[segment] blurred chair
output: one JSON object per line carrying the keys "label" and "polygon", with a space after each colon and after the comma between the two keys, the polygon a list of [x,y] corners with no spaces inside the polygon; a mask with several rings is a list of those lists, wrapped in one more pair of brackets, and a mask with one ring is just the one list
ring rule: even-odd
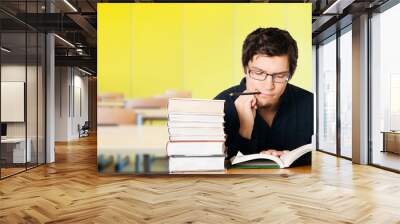
{"label": "blurred chair", "polygon": [[104,93],[97,96],[97,105],[100,107],[124,107],[125,102],[124,101],[124,95],[121,93]]}
{"label": "blurred chair", "polygon": [[122,93],[113,93],[109,92],[111,93],[105,93],[99,94],[97,98],[98,100],[98,102],[107,102],[111,101],[115,102],[120,101],[124,101],[124,94]]}
{"label": "blurred chair", "polygon": [[124,108],[112,107],[98,107],[98,112],[97,117],[98,121],[98,125],[113,125],[136,124],[136,115],[135,111],[128,109]]}
{"label": "blurred chair", "polygon": [[89,121],[85,121],[85,122],[81,127],[80,124],[78,124],[78,128],[79,138],[84,137],[90,136],[89,135],[90,126]]}
{"label": "blurred chair", "polygon": [[136,109],[141,108],[166,108],[168,104],[168,99],[163,97],[164,98],[157,98],[153,97],[155,98],[148,98],[136,99],[126,100],[125,104],[125,108],[132,108]]}

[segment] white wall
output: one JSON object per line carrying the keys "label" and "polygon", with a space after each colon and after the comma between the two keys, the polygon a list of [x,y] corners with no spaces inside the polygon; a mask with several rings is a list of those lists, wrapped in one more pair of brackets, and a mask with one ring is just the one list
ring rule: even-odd
{"label": "white wall", "polygon": [[[38,163],[44,163],[44,152],[45,148],[44,135],[44,127],[45,123],[44,118],[44,81],[43,79],[44,75],[40,67],[22,64],[12,63],[14,64],[3,64],[1,67],[1,82],[22,82],[26,83],[26,108],[24,105],[21,112],[25,113],[26,111],[27,120],[23,122],[7,122],[7,137],[14,138],[12,137],[23,138],[26,136],[30,140],[31,146],[30,144],[32,158],[32,162],[36,162],[37,157],[39,159]],[[2,107],[1,110],[11,110],[11,108]],[[8,96],[2,96],[3,98]]]}
{"label": "white wall", "polygon": [[[26,74],[26,68],[28,73],[29,74],[36,74],[36,67],[32,66],[25,67],[25,65],[11,64],[6,65],[2,65],[1,70],[1,81],[15,81],[26,82],[25,78]],[[25,137],[25,122],[12,122],[7,124],[7,137]],[[32,111],[28,110],[27,117],[28,123],[29,121],[28,127],[28,137],[32,137],[29,134],[34,132],[36,136],[36,123],[37,117],[36,113],[32,113]],[[37,101],[36,96],[36,87],[34,88],[27,88],[27,106],[34,107],[36,111],[36,105]],[[28,74],[29,87],[36,86],[36,80],[33,80]],[[3,110],[7,110],[7,108],[0,108]],[[39,107],[42,105],[38,105]],[[30,123],[34,122],[34,124]]]}
{"label": "white wall", "polygon": [[68,124],[69,110],[68,112],[69,105],[68,101],[69,101],[68,90],[70,82],[69,68],[65,67],[56,67],[55,70],[55,141],[68,141],[68,130],[69,126]]}
{"label": "white wall", "polygon": [[56,82],[55,105],[55,114],[56,126],[55,141],[68,141],[79,138],[78,124],[83,125],[88,119],[88,78],[76,68],[68,67],[56,67]]}

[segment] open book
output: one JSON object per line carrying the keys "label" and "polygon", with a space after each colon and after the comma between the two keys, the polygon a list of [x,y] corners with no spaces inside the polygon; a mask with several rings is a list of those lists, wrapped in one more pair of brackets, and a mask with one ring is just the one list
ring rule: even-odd
{"label": "open book", "polygon": [[312,145],[308,144],[295,149],[284,155],[280,157],[259,153],[257,154],[243,155],[239,152],[235,157],[231,158],[231,165],[236,168],[285,168],[290,167],[292,163],[305,154],[312,151]]}

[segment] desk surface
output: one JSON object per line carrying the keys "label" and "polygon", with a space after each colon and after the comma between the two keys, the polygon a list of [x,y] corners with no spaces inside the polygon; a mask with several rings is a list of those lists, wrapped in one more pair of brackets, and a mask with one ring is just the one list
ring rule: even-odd
{"label": "desk surface", "polygon": [[397,131],[381,131],[381,133],[388,134],[400,134],[400,131],[396,130]]}
{"label": "desk surface", "polygon": [[[25,138],[4,138],[6,139],[1,139],[1,143],[16,143],[25,142]],[[28,141],[30,141],[29,137],[27,140]]]}
{"label": "desk surface", "polygon": [[[166,155],[166,144],[168,141],[168,134],[167,127],[163,126],[139,126],[125,125],[123,126],[99,126],[97,133],[99,164],[106,164],[109,159],[108,167],[103,170],[104,173],[113,173],[139,175],[157,174],[162,175],[169,174],[168,165],[168,158]],[[224,172],[217,174],[284,174],[307,173],[311,173],[311,166],[305,166],[299,167],[283,169],[228,169]],[[123,169],[116,171],[117,167],[120,163],[124,163]]]}
{"label": "desk surface", "polygon": [[308,174],[312,172],[312,166],[305,166],[281,169],[242,169],[229,168],[224,171],[218,172],[184,172],[172,173],[169,171],[168,158],[167,156],[157,156],[150,154],[132,154],[131,156],[125,157],[114,157],[107,165],[107,157],[99,156],[98,160],[99,168],[100,173],[107,174],[114,174],[137,175],[196,175],[213,174],[217,175],[250,174],[269,174],[280,175],[303,174]]}

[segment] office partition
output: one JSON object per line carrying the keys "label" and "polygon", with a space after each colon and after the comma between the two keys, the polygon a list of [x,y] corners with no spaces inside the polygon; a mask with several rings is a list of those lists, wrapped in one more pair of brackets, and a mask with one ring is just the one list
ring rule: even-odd
{"label": "office partition", "polygon": [[[0,108],[1,114],[0,118],[2,126],[6,127],[6,132],[2,137],[0,147],[0,179],[4,178],[37,166],[45,162],[45,68],[45,34],[41,31],[18,19],[5,11],[0,11],[0,19],[3,21],[9,21],[9,23],[1,22],[0,33],[1,56],[0,57],[1,104]],[[41,6],[45,1],[20,1],[18,5],[19,9],[24,12],[19,15],[23,17],[27,13],[35,13],[42,12]],[[7,3],[1,2],[0,7]]]}

